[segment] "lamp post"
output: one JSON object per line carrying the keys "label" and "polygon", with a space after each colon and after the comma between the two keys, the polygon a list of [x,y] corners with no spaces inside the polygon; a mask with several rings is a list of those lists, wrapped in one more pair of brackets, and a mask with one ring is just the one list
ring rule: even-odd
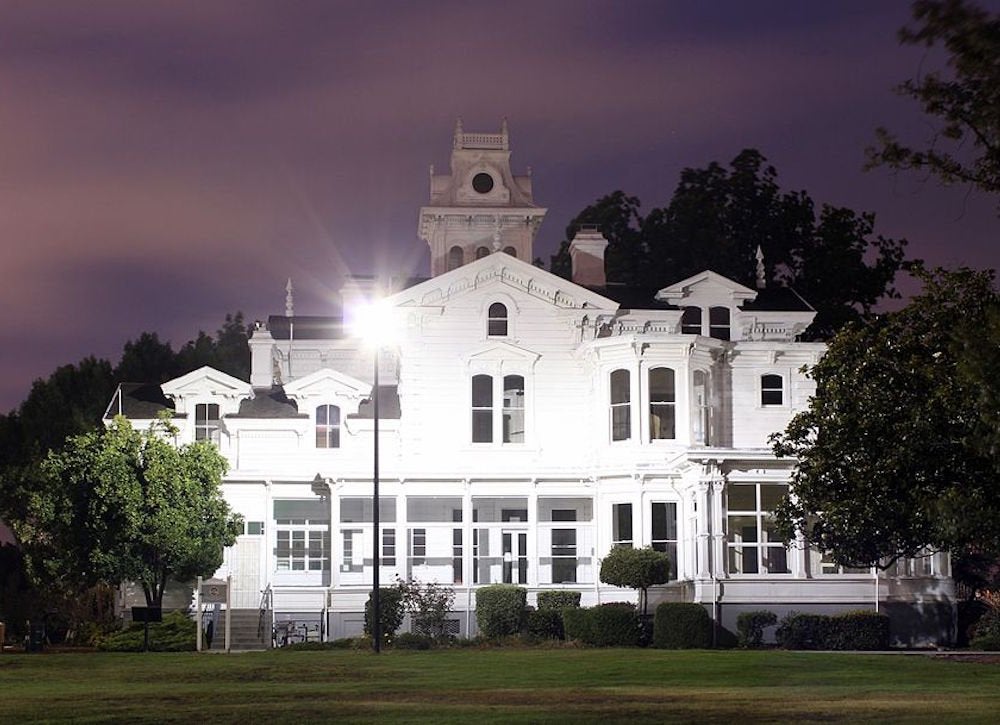
{"label": "lamp post", "polygon": [[372,614],[373,649],[376,654],[381,652],[380,585],[381,547],[380,534],[380,476],[379,471],[380,459],[379,446],[380,442],[379,369],[381,347],[394,338],[393,329],[393,318],[390,308],[381,301],[377,300],[356,309],[355,317],[356,332],[371,344],[373,355],[373,380],[371,398],[373,414],[373,473],[372,477],[373,499],[373,567]]}
{"label": "lamp post", "polygon": [[373,645],[374,653],[378,654],[381,650],[380,586],[380,509],[379,482],[379,351],[380,345],[376,341],[373,357],[374,361],[372,399],[374,425],[373,454],[373,591],[372,595]]}

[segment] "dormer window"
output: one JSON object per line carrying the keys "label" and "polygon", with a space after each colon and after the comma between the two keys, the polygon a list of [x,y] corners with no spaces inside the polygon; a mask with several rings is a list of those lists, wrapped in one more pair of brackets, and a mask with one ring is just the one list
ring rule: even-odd
{"label": "dormer window", "polygon": [[709,336],[716,339],[729,341],[731,339],[730,332],[730,310],[726,307],[711,307],[709,311]]}
{"label": "dormer window", "polygon": [[508,246],[503,249],[504,253],[512,257],[517,258],[517,254],[516,249],[512,246]]}
{"label": "dormer window", "polygon": [[208,441],[217,445],[220,440],[220,410],[218,404],[207,404],[201,403],[195,405],[195,441]]}
{"label": "dormer window", "polygon": [[488,307],[487,333],[489,337],[506,337],[508,334],[508,313],[507,308],[503,303],[495,302]]}
{"label": "dormer window", "polygon": [[316,410],[316,448],[340,448],[340,426],[341,420],[340,407],[332,405],[321,405]]}
{"label": "dormer window", "polygon": [[462,248],[458,245],[451,247],[448,253],[447,270],[451,271],[462,266],[464,262],[464,256]]}
{"label": "dormer window", "polygon": [[476,249],[475,256],[476,260],[483,258],[489,255],[489,250],[486,246],[481,246]]}
{"label": "dormer window", "polygon": [[684,307],[681,319],[681,330],[682,334],[702,334],[702,311],[700,307],[690,307]]}

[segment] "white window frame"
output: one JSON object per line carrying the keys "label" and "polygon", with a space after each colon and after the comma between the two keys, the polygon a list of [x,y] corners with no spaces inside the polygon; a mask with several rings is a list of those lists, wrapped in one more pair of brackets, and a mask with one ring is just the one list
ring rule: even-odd
{"label": "white window frame", "polygon": [[[222,413],[221,404],[214,402],[199,402],[194,404],[194,439],[196,442],[203,441],[207,441],[217,446],[221,443],[221,425]],[[209,410],[213,405],[218,413],[216,418],[209,418]],[[202,420],[199,416],[199,409],[205,409],[204,423],[199,422]]]}
{"label": "white window frame", "polygon": [[[500,364],[486,366],[476,365],[471,367],[467,383],[468,440],[473,447],[515,448],[524,446],[530,443],[532,399],[531,381],[532,377],[523,366],[517,365]],[[473,381],[478,375],[490,378],[491,405],[473,406]],[[490,411],[491,429],[490,441],[473,441],[475,430],[474,422],[475,412]],[[505,381],[512,377],[520,377],[523,385],[520,408],[506,405],[505,394]],[[514,440],[505,441],[505,421],[507,416],[520,409],[523,426],[520,441]]]}
{"label": "white window frame", "polygon": [[[343,415],[341,408],[337,404],[325,403],[316,406],[314,410],[314,441],[315,447],[319,450],[332,450],[341,448],[341,438]],[[337,411],[337,423],[333,424],[329,422],[329,409],[333,409]],[[321,424],[319,421],[320,409],[327,409],[327,423]],[[324,438],[326,445],[319,446],[321,430],[323,428]],[[335,434],[334,439],[335,445],[328,445],[331,441],[331,434]]]}
{"label": "white window frame", "polygon": [[[632,440],[634,429],[632,405],[633,394],[632,385],[633,371],[629,368],[616,368],[607,372],[608,390],[608,408],[609,440],[613,443],[619,443]],[[626,388],[627,396],[625,400],[615,403],[613,396],[614,387],[612,380],[613,375],[620,372],[626,373]],[[626,436],[616,439],[615,413],[622,410],[627,413]]]}
{"label": "white window frame", "polygon": [[[632,501],[611,502],[611,522],[609,530],[611,533],[611,548],[622,547],[635,548],[636,543],[635,520],[635,508]],[[619,515],[619,507],[627,506],[629,513],[629,537],[625,538],[620,535],[622,532],[618,531]]]}
{"label": "white window frame", "polygon": [[[758,378],[758,407],[765,408],[782,408],[788,406],[788,396],[787,392],[786,375],[773,371],[767,371],[761,373]],[[781,401],[776,403],[768,403],[764,402],[764,396],[765,392],[778,392],[781,396]],[[764,379],[767,377],[776,377],[780,379],[780,388],[770,387],[764,388]]]}
{"label": "white window frame", "polygon": [[[668,365],[656,363],[646,368],[644,378],[646,396],[647,428],[646,435],[649,441],[654,443],[660,441],[677,441],[679,416],[678,395],[679,390],[678,381],[679,376],[676,369]],[[660,370],[668,370],[673,377],[673,400],[653,400],[652,393],[652,376],[654,372]],[[672,436],[653,436],[653,405],[665,408],[672,411]]]}
{"label": "white window frame", "polygon": [[[783,486],[787,491],[787,484],[782,482],[745,482],[741,481],[728,483],[725,490],[726,516],[726,560],[726,568],[730,576],[739,577],[759,577],[770,576],[787,577],[792,576],[792,549],[776,542],[765,541],[766,527],[773,512],[762,508],[762,486]],[[732,509],[730,502],[731,494],[737,487],[754,488],[754,509]],[[735,540],[738,536],[732,527],[737,519],[754,519],[755,539],[751,541]],[[732,564],[732,558],[738,550],[745,559],[748,555],[755,554],[755,563],[756,571],[736,571]],[[786,571],[774,572],[767,571],[767,564],[771,559],[767,555],[769,550],[783,550]]]}

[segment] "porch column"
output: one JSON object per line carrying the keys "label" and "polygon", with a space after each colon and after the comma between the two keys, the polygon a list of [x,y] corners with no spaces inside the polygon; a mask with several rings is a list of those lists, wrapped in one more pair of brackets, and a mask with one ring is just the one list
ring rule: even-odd
{"label": "porch column", "polygon": [[696,499],[698,528],[696,544],[697,557],[696,566],[698,579],[708,579],[711,575],[709,564],[710,560],[711,525],[710,499],[711,481],[707,480],[698,480],[696,490]]}

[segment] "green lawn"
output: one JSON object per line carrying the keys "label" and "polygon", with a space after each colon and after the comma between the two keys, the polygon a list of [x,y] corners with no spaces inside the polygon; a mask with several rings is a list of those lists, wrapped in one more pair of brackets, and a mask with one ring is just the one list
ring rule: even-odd
{"label": "green lawn", "polygon": [[459,650],[371,653],[347,651],[222,654],[0,654],[0,723],[54,721],[294,723],[315,721],[488,722],[726,722],[857,721],[900,722],[997,722],[1000,718],[1000,661],[966,661],[924,656],[831,654],[783,652],[556,649]]}

